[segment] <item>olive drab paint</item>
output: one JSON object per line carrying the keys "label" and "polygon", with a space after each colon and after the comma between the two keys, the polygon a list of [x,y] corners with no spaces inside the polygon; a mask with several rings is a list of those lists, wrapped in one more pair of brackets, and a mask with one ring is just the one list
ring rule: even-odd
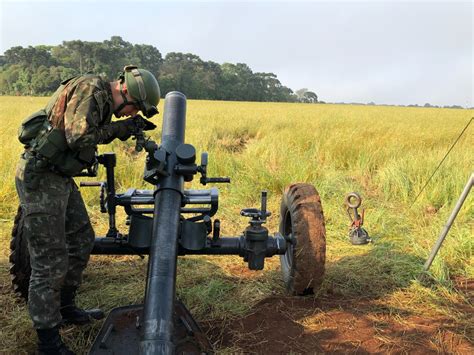
{"label": "olive drab paint", "polygon": [[153,74],[147,70],[143,69],[138,69],[137,66],[131,65],[127,65],[119,79],[125,82],[128,92],[145,116],[149,118],[158,113],[157,107],[160,100],[161,92],[158,82]]}

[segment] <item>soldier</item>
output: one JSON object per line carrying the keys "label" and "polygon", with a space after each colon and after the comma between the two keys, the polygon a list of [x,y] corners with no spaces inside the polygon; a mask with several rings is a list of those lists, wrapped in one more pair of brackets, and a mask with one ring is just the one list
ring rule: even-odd
{"label": "soldier", "polygon": [[[149,71],[128,65],[117,81],[107,82],[97,76],[89,75],[75,77],[64,81],[49,101],[45,109],[33,115],[23,123],[19,138],[25,145],[25,151],[22,155],[16,172],[16,185],[24,218],[24,231],[30,255],[31,273],[28,298],[29,313],[38,335],[38,353],[43,354],[72,354],[60,338],[59,329],[60,324],[84,324],[104,316],[101,310],[82,310],[75,305],[75,296],[92,249],[95,237],[82,197],[72,177],[86,168],[90,168],[95,161],[95,153],[98,144],[106,144],[117,138],[123,141],[129,138],[136,128],[133,117],[111,123],[112,113],[117,117],[135,116],[140,110],[148,119],[157,113],[160,91],[156,78]],[[148,130],[156,126],[145,120]],[[34,127],[34,122],[41,122],[40,129]]]}

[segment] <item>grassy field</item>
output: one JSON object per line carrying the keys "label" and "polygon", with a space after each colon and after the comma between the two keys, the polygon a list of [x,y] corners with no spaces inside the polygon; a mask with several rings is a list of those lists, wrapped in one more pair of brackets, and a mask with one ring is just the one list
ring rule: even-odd
{"label": "grassy field", "polygon": [[[469,128],[413,207],[413,200],[459,133],[473,115],[473,110],[360,106],[194,101],[188,101],[186,140],[200,151],[208,151],[210,159],[209,176],[230,176],[233,184],[220,186],[220,209],[217,217],[222,220],[222,235],[239,235],[248,221],[238,215],[241,208],[258,206],[260,190],[269,190],[268,209],[274,213],[268,223],[269,231],[277,231],[278,208],[283,188],[293,182],[313,183],[321,194],[327,229],[327,270],[325,282],[316,298],[318,314],[314,312],[290,320],[316,339],[329,324],[324,318],[349,309],[356,315],[364,314],[374,332],[378,348],[365,347],[366,351],[418,352],[420,347],[435,352],[470,352],[474,339],[474,315],[472,288],[474,275],[474,201],[472,194],[466,201],[428,275],[421,277],[422,266],[473,169],[474,126]],[[283,296],[284,292],[280,279],[278,258],[267,259],[265,271],[247,272],[240,257],[185,257],[179,260],[177,285],[178,293],[207,331],[218,352],[237,353],[246,350],[234,328],[258,310],[265,300]],[[1,146],[0,175],[0,221],[1,225],[0,280],[0,353],[32,352],[36,341],[25,306],[11,295],[8,260],[10,232],[18,202],[14,185],[15,166],[22,148],[15,136],[22,119],[45,104],[46,98],[18,97],[0,97]],[[109,310],[116,306],[142,302],[146,261],[134,256],[118,257],[93,256],[89,265],[79,297],[80,304]],[[119,190],[147,186],[142,180],[144,154],[133,152],[133,142],[115,142],[100,151],[115,151],[118,156],[117,178]],[[343,203],[345,194],[352,191],[361,193],[366,211],[366,228],[375,242],[365,246],[352,246],[347,239],[349,222]],[[89,327],[63,329],[63,335],[75,352],[84,353],[98,331],[100,323]],[[82,189],[96,233],[101,236],[107,229],[106,215],[99,213],[97,189]],[[402,333],[396,338],[383,332],[388,328],[412,327],[421,329],[419,319],[437,325],[431,333]],[[447,331],[458,346],[447,347]],[[158,128],[152,135],[158,141],[161,133]],[[341,330],[339,323],[330,325],[334,331]],[[199,188],[198,182],[193,182],[186,188]],[[291,352],[307,352],[295,346]]]}

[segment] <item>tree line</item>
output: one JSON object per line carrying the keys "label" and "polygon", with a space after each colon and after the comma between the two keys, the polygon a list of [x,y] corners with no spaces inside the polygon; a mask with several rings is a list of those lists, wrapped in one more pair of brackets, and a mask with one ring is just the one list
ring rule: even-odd
{"label": "tree line", "polygon": [[128,64],[133,64],[150,71],[157,77],[163,94],[175,90],[183,92],[188,98],[198,99],[252,101],[297,102],[317,103],[318,99],[316,94],[306,89],[301,89],[295,92],[282,84],[274,73],[253,72],[247,64],[241,63],[234,64],[230,63],[219,64],[211,61],[203,61],[199,56],[189,53],[170,52],[164,58],[155,46],[144,44],[133,44],[123,40],[120,36],[112,36],[110,40],[99,42],[91,42],[78,40],[66,41],[56,46],[43,45],[25,48],[21,46],[9,48],[0,58],[0,95],[49,95],[56,90],[62,80],[77,75],[89,72],[100,75],[111,81],[117,78],[118,73]]}

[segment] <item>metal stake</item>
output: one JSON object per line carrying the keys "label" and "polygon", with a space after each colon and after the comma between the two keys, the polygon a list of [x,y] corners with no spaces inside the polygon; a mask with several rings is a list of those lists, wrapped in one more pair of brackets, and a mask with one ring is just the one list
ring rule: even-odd
{"label": "metal stake", "polygon": [[474,173],[472,173],[468,181],[465,186],[463,191],[454,208],[447,222],[442,230],[436,243],[432,250],[430,255],[428,259],[424,265],[424,271],[428,271],[434,259],[442,245],[442,244],[454,221],[457,215],[469,193],[471,188],[474,183]]}

